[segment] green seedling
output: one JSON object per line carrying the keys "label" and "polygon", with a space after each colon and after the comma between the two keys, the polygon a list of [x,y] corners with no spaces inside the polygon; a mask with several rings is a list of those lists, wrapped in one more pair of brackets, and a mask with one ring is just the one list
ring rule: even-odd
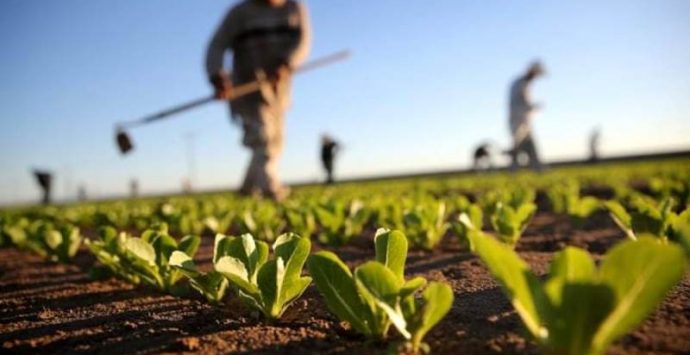
{"label": "green seedling", "polygon": [[[180,271],[184,276],[188,278],[191,286],[198,291],[211,303],[216,304],[220,304],[224,298],[229,285],[228,280],[219,272],[214,269],[209,272],[203,272],[199,271],[191,257],[182,251],[174,251],[170,259],[170,265]],[[219,246],[225,245],[227,237],[222,234],[217,234],[215,238],[213,259],[214,265],[229,250],[226,248],[219,248]]]}
{"label": "green seedling", "polygon": [[348,204],[340,201],[331,201],[328,203],[315,206],[314,213],[318,222],[321,227],[321,232],[319,235],[319,241],[324,244],[331,246],[341,246],[347,244],[352,238],[360,235],[364,227],[371,217],[371,211],[365,207],[360,200],[354,200]]}
{"label": "green seedling", "polygon": [[190,256],[196,255],[201,239],[197,236],[187,236],[178,241],[167,234],[167,227],[163,226],[158,229],[151,229],[144,232],[140,238],[133,237],[123,232],[118,234],[113,228],[105,228],[101,230],[100,239],[95,241],[87,241],[87,246],[100,262],[113,273],[130,282],[137,284],[141,282],[166,292],[176,292],[175,285],[183,276],[180,270],[170,265],[169,261],[174,251],[181,251]]}
{"label": "green seedling", "polygon": [[428,201],[429,202],[419,204],[405,214],[403,220],[405,228],[405,232],[411,244],[415,247],[431,250],[440,242],[450,226],[446,221],[446,206],[444,202]]}
{"label": "green seedling", "polygon": [[459,215],[457,220],[453,221],[451,225],[454,232],[457,235],[460,246],[465,249],[474,250],[468,235],[471,230],[481,230],[483,225],[483,213],[481,207],[477,205],[471,205],[466,208],[466,210]]}
{"label": "green seedling", "polygon": [[635,240],[641,236],[659,238],[663,241],[667,241],[673,223],[678,216],[673,211],[674,202],[671,198],[665,199],[658,204],[643,198],[633,198],[630,202],[630,208],[626,209],[623,205],[616,201],[607,201],[603,204],[608,210],[613,220],[625,233],[628,238]]}
{"label": "green seedling", "polygon": [[214,266],[215,271],[226,277],[233,286],[237,289],[239,297],[251,307],[259,311],[268,319],[272,320],[280,318],[289,305],[301,296],[311,282],[311,277],[301,277],[303,266],[311,250],[311,243],[309,239],[290,233],[278,237],[272,247],[274,258],[269,260],[268,244],[261,241],[255,241],[252,235],[246,234],[239,237],[223,237],[216,240],[216,256],[220,257],[215,261]]}
{"label": "green seedling", "polygon": [[570,247],[556,254],[546,279],[543,283],[513,250],[491,238],[473,232],[470,236],[479,256],[502,287],[530,334],[548,353],[571,355],[594,355],[603,354],[612,342],[629,332],[647,317],[663,299],[665,295],[682,277],[685,264],[683,250],[673,245],[664,245],[643,237],[638,242],[629,241],[621,243],[608,252],[598,270],[590,255],[582,249]]}
{"label": "green seedling", "polygon": [[400,232],[380,229],[375,236],[376,261],[367,262],[356,268],[353,273],[334,253],[326,251],[318,252],[309,258],[307,266],[330,311],[357,331],[372,339],[385,339],[392,323],[400,334],[408,341],[408,345],[416,352],[425,347],[422,341],[426,333],[449,311],[453,297],[449,287],[443,284],[433,283],[425,290],[421,299],[415,299],[415,293],[426,285],[426,279],[419,277],[406,281],[404,277],[404,271],[408,244],[406,236]]}
{"label": "green seedling", "polygon": [[534,215],[537,208],[535,204],[530,202],[522,205],[516,208],[509,206],[499,202],[496,206],[494,213],[491,217],[491,222],[494,230],[497,234],[498,238],[504,243],[514,248]]}

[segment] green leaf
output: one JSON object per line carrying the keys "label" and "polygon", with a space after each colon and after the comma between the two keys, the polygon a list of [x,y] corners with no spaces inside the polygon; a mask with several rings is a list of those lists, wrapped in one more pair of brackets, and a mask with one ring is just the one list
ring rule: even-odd
{"label": "green leaf", "polygon": [[312,277],[317,288],[324,298],[327,306],[338,318],[349,323],[356,330],[368,336],[374,335],[369,325],[371,315],[366,305],[359,294],[351,273],[347,267],[335,254],[325,251],[321,251],[310,256],[307,261],[307,267]]}
{"label": "green leaf", "polygon": [[610,215],[613,220],[619,227],[622,230],[626,233],[626,236],[632,240],[637,240],[634,232],[633,231],[631,217],[630,215],[620,203],[616,201],[607,201],[603,204],[608,210]]}
{"label": "green leaf", "polygon": [[[386,333],[389,326],[389,320],[395,322],[400,329],[406,329],[406,324],[398,302],[399,295],[402,282],[391,270],[381,263],[374,261],[367,262],[355,269],[354,276],[358,291],[368,306],[375,320],[372,326],[376,335],[383,337]],[[409,333],[405,332],[402,334],[409,338]]]}
{"label": "green leaf", "polygon": [[186,276],[190,278],[199,277],[200,273],[197,269],[195,264],[190,256],[188,256],[185,252],[179,251],[174,251],[171,256],[169,261],[169,265],[173,267],[177,268]]}
{"label": "green leaf", "polygon": [[168,258],[178,247],[177,241],[172,237],[168,235],[160,233],[158,233],[150,238],[150,242],[154,249],[156,254],[156,264],[160,266],[167,265],[168,263]]}
{"label": "green leaf", "polygon": [[44,233],[44,239],[47,246],[51,249],[56,250],[63,242],[63,237],[61,233],[59,231],[55,230],[49,230]]}
{"label": "green leaf", "polygon": [[675,245],[663,245],[652,239],[641,238],[636,242],[624,242],[614,247],[606,256],[601,266],[600,273],[602,282],[612,287],[615,297],[615,307],[600,327],[593,340],[593,347],[596,352],[604,352],[609,345],[618,338],[630,331],[648,316],[662,300],[666,294],[683,276],[685,261],[683,251]]}
{"label": "green leaf", "polygon": [[156,266],[156,252],[153,246],[145,241],[139,238],[128,238],[125,242],[125,246],[128,252],[137,258],[152,266]]}
{"label": "green leaf", "polygon": [[193,256],[197,253],[202,239],[198,236],[189,235],[182,238],[179,243],[178,248],[181,252],[182,251],[188,255]]}
{"label": "green leaf", "polygon": [[548,332],[544,326],[544,321],[548,316],[548,310],[542,309],[544,304],[548,304],[548,299],[538,279],[531,271],[526,263],[510,248],[480,233],[471,233],[470,237],[473,244],[476,248],[476,252],[488,268],[492,275],[496,278],[513,305],[526,327],[535,338],[542,340],[547,337]]}
{"label": "green leaf", "polygon": [[247,295],[256,299],[260,299],[261,297],[259,289],[249,279],[249,275],[244,263],[240,260],[236,258],[228,256],[226,256],[219,259],[219,261],[214,265],[215,270],[230,280],[230,282],[243,291]]}
{"label": "green leaf", "polygon": [[553,306],[557,306],[561,305],[562,289],[567,283],[590,283],[596,281],[596,268],[594,262],[588,253],[581,249],[573,247],[569,247],[556,254],[550,268],[549,277],[544,286]]}
{"label": "green leaf", "polygon": [[306,260],[309,255],[311,248],[311,243],[308,238],[304,238],[292,233],[280,235],[273,246],[274,252],[276,258],[282,258],[285,262],[285,278],[291,280],[299,278]]}
{"label": "green leaf", "polygon": [[376,260],[390,269],[400,280],[404,280],[404,271],[408,248],[408,243],[407,239],[403,233],[399,231],[391,231],[384,229],[378,229],[375,236],[375,246]]}
{"label": "green leaf", "polygon": [[268,261],[259,269],[257,279],[258,286],[261,294],[261,300],[263,304],[263,309],[261,309],[267,317],[274,319],[278,318],[282,313],[282,305],[279,299],[285,276],[285,267],[283,258],[278,257],[277,259]]}
{"label": "green leaf", "polygon": [[424,337],[451,309],[454,297],[451,287],[446,284],[432,281],[422,294],[422,303],[413,317],[408,323],[408,330],[411,334],[411,340],[413,347],[413,351],[418,352],[422,343]]}
{"label": "green leaf", "polygon": [[546,346],[552,354],[592,354],[591,341],[598,327],[611,310],[614,300],[612,289],[606,285],[595,284],[593,278],[585,282],[576,278],[563,285],[555,311],[556,316],[549,320],[549,336]]}
{"label": "green leaf", "polygon": [[404,283],[400,290],[399,294],[401,299],[411,296],[418,290],[425,286],[427,282],[426,278],[420,277],[416,277]]}

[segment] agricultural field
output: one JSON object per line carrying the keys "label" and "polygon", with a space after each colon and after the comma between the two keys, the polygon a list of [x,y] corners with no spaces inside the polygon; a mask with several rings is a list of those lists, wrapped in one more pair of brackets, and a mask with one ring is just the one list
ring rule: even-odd
{"label": "agricultural field", "polygon": [[257,201],[226,193],[0,210],[0,341],[3,353],[149,353],[153,352],[246,353],[401,353],[476,354],[680,354],[690,352],[690,278],[686,272],[690,243],[690,160],[684,158],[643,162],[613,163],[553,169],[543,173],[489,173],[296,188],[286,202]]}

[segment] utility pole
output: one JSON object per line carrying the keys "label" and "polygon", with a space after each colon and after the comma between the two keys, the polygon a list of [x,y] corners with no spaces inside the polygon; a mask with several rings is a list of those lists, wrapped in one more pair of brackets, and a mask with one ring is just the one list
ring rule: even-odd
{"label": "utility pole", "polygon": [[188,169],[186,183],[184,188],[187,192],[191,192],[197,182],[196,179],[196,154],[195,150],[196,134],[192,132],[185,133],[186,142],[187,160]]}

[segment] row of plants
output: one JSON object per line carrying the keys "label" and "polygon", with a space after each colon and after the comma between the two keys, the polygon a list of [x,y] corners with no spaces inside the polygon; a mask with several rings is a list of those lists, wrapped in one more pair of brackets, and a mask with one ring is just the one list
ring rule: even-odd
{"label": "row of plants", "polygon": [[[271,246],[247,234],[236,237],[219,234],[215,237],[212,271],[200,272],[193,260],[200,243],[200,237],[190,236],[177,240],[169,235],[165,225],[159,225],[136,237],[109,227],[102,228],[98,239],[85,242],[106,272],[134,284],[144,284],[172,294],[180,294],[183,278],[212,304],[221,306],[230,292],[269,322],[280,318],[286,310],[313,282],[330,311],[354,330],[373,340],[385,340],[393,328],[404,341],[395,344],[396,349],[416,352],[429,350],[423,338],[452,308],[454,295],[448,284],[428,281],[422,277],[406,278],[404,271],[409,239],[400,231],[378,230],[374,239],[375,259],[364,263],[351,270],[334,252],[324,251],[311,254],[311,240],[292,233],[280,235]],[[513,250],[511,242],[495,238],[472,226],[468,215],[462,214],[462,220],[466,223],[468,243],[503,288],[532,338],[548,353],[569,354],[601,354],[617,339],[624,335],[645,319],[663,299],[665,295],[683,276],[686,260],[683,250],[674,244],[665,243],[662,237],[641,236],[618,244],[605,255],[599,267],[585,250],[569,247],[555,255],[549,272],[543,282]],[[43,226],[38,228],[48,234],[56,230]],[[302,275],[305,263],[310,276]]]}
{"label": "row of plants", "polygon": [[[392,329],[403,342],[395,345],[414,351],[428,350],[423,341],[425,335],[453,306],[453,292],[448,285],[419,278],[405,279],[404,270],[408,247],[432,250],[448,233],[457,237],[461,245],[479,256],[506,292],[529,333],[546,353],[595,354],[603,353],[610,344],[642,321],[684,274],[685,254],[690,256],[690,212],[688,208],[689,171],[647,167],[641,172],[628,172],[625,178],[613,178],[601,169],[561,172],[545,176],[525,175],[507,177],[492,175],[481,178],[345,186],[337,189],[305,188],[283,205],[222,195],[175,198],[0,211],[0,245],[11,245],[60,262],[70,262],[83,242],[99,263],[91,272],[98,277],[113,275],[134,284],[142,284],[179,296],[189,285],[214,305],[222,305],[229,296],[238,297],[268,322],[279,319],[286,310],[313,282],[330,311],[353,330],[375,340],[386,339]],[[543,191],[552,211],[568,216],[576,228],[584,226],[597,211],[606,211],[629,239],[607,252],[598,270],[587,251],[570,247],[557,254],[543,283],[513,251],[537,210],[537,191]],[[374,238],[375,259],[350,270],[335,253],[322,251],[311,255],[312,240],[328,246],[343,246],[374,227],[381,227]],[[212,271],[201,272],[193,260],[201,241],[200,235],[215,235]],[[602,188],[613,193],[606,199],[586,195],[587,189]],[[79,231],[97,231],[98,238],[84,239]]]}
{"label": "row of plants", "polygon": [[[139,238],[123,232],[118,233],[111,227],[102,228],[98,240],[87,240],[87,246],[108,273],[134,284],[143,284],[174,295],[182,294],[184,286],[178,282],[183,278],[188,278],[188,284],[212,304],[220,306],[231,293],[268,322],[279,319],[290,305],[301,296],[313,281],[331,312],[341,320],[348,323],[353,330],[375,340],[386,340],[392,325],[404,341],[396,346],[415,352],[430,350],[422,339],[448,312],[452,306],[453,292],[446,283],[430,282],[420,276],[406,281],[404,271],[408,248],[407,238],[400,231],[378,230],[375,239],[376,259],[362,264],[352,272],[333,252],[322,251],[311,255],[311,240],[293,233],[282,234],[270,245],[247,234],[237,237],[220,234],[215,236],[212,271],[204,272],[199,270],[193,259],[198,249],[200,238],[193,236],[184,237],[179,242],[167,234],[165,225],[145,231]],[[310,276],[302,275],[305,262]]]}

